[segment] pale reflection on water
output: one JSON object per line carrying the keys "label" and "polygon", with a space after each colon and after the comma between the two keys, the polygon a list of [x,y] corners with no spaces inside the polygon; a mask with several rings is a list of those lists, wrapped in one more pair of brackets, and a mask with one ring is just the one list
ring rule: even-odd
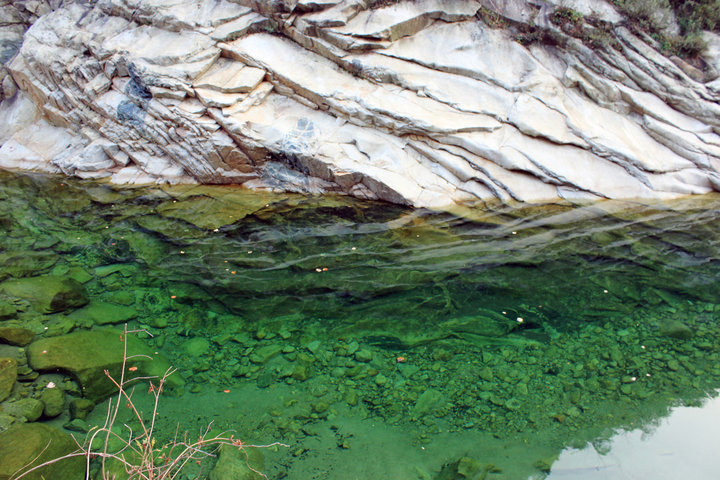
{"label": "pale reflection on water", "polygon": [[627,480],[664,479],[711,480],[720,479],[720,396],[706,401],[702,407],[675,407],[669,416],[661,420],[657,427],[620,432],[597,449],[591,443],[582,449],[565,449],[554,464],[548,479]]}

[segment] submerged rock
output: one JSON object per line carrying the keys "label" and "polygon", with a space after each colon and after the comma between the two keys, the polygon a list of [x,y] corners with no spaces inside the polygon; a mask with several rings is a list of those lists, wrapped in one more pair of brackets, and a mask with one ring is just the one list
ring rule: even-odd
{"label": "submerged rock", "polygon": [[69,411],[71,419],[78,419],[85,420],[89,413],[93,410],[95,406],[94,402],[84,398],[74,398],[69,403]]}
{"label": "submerged rock", "polygon": [[677,320],[669,320],[661,323],[660,328],[662,335],[678,339],[688,339],[692,338],[694,334],[692,330],[686,325],[682,322]]}
{"label": "submerged rock", "polygon": [[245,447],[241,448],[231,445],[222,445],[217,463],[209,475],[209,480],[260,480],[265,477],[261,472],[264,470],[264,457],[260,449],[252,447]]}
{"label": "submerged rock", "polygon": [[17,360],[10,358],[0,358],[0,401],[5,400],[11,393],[17,377]]}
{"label": "submerged rock", "polygon": [[31,342],[35,335],[33,331],[22,327],[0,327],[0,342],[7,343],[11,345],[24,346]]}
{"label": "submerged rock", "polygon": [[[27,350],[29,366],[38,371],[62,371],[73,375],[81,385],[84,397],[97,402],[118,390],[105,375],[105,369],[119,382],[123,360],[124,338],[122,331],[116,330],[95,330],[79,332],[38,340],[29,345]],[[161,376],[171,367],[165,357],[153,351],[133,336],[128,336],[127,354],[129,358],[126,367],[137,369],[125,371],[126,381],[134,377],[143,376]],[[185,382],[177,372],[168,378],[168,386],[182,387]]]}
{"label": "submerged rock", "polygon": [[[18,424],[0,434],[0,478],[12,478],[21,468],[26,470],[50,460],[59,458],[70,453],[77,451],[77,444],[70,435],[64,433],[57,429],[41,423]],[[23,478],[28,480],[59,479],[76,479],[83,478],[85,474],[85,462],[82,456],[64,459],[37,470]]]}
{"label": "submerged rock", "polygon": [[82,284],[70,278],[48,275],[46,276],[32,277],[10,280],[0,283],[0,290],[7,295],[18,297],[27,300],[39,313],[51,313],[60,312],[87,304],[89,300]]}
{"label": "submerged rock", "polygon": [[17,417],[23,417],[28,422],[33,422],[39,419],[43,413],[44,408],[45,406],[42,401],[34,398],[25,398],[3,405],[3,411]]}
{"label": "submerged rock", "polygon": [[17,312],[17,308],[6,300],[0,298],[0,320],[5,320],[10,319],[16,316]]}
{"label": "submerged rock", "polygon": [[73,311],[68,317],[79,323],[89,322],[90,325],[96,324],[97,325],[122,324],[136,317],[137,313],[135,309],[126,306],[94,300],[86,306],[80,309]]}
{"label": "submerged rock", "polygon": [[64,411],[66,395],[64,391],[57,387],[45,388],[41,394],[40,399],[44,406],[43,411],[44,416],[51,418],[56,417]]}

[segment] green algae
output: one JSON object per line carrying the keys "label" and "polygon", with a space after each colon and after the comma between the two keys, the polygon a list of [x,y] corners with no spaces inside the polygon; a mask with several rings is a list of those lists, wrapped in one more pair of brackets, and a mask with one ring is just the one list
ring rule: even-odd
{"label": "green algae", "polygon": [[[178,421],[189,428],[215,421],[220,428],[234,428],[259,441],[281,441],[294,447],[267,464],[270,478],[309,478],[309,471],[331,471],[332,458],[313,453],[313,440],[334,438],[345,460],[359,441],[337,433],[356,419],[369,419],[385,426],[374,442],[382,444],[392,428],[400,428],[409,437],[407,446],[435,451],[431,458],[413,460],[407,471],[444,472],[470,454],[501,471],[486,470],[488,478],[518,478],[512,462],[523,465],[522,475],[541,474],[565,445],[601,439],[615,429],[657,422],[673,405],[697,403],[720,387],[718,303],[720,201],[715,197],[650,205],[610,202],[581,206],[555,205],[497,209],[460,216],[416,210],[340,197],[318,198],[199,186],[127,188],[35,175],[0,173],[0,260],[0,278],[14,280],[49,275],[80,279],[92,303],[83,309],[47,315],[16,298],[2,300],[15,311],[1,326],[23,326],[43,337],[125,320],[153,335],[142,340],[168,357],[188,381],[187,391],[162,419],[171,436]],[[487,457],[493,438],[519,445],[532,439],[535,445],[526,460]],[[261,398],[243,419],[236,415],[243,402],[233,394]],[[458,439],[476,446],[458,448]]]}

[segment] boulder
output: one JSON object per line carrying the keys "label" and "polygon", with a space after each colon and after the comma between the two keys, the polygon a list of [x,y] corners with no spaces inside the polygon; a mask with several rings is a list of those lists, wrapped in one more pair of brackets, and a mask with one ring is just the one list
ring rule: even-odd
{"label": "boulder", "polygon": [[47,276],[30,277],[10,280],[0,283],[0,291],[7,295],[21,298],[27,300],[39,313],[55,313],[82,306],[88,303],[87,293],[82,285],[73,279],[60,276],[46,275]]}
{"label": "boulder", "polygon": [[[0,434],[0,479],[4,480],[9,479],[20,470],[26,471],[31,468],[53,459],[58,459],[77,450],[77,445],[70,435],[64,433],[57,429],[44,424],[36,423],[29,423],[16,425]],[[85,475],[85,462],[82,456],[63,459],[37,470],[23,477],[24,480],[71,479],[82,479]]]}
{"label": "boulder", "polygon": [[14,358],[0,358],[0,401],[6,400],[11,393],[17,377],[17,362]]}
{"label": "boulder", "polygon": [[[27,347],[28,362],[32,369],[43,372],[65,372],[73,376],[81,386],[84,397],[96,402],[116,392],[116,388],[105,375],[105,369],[119,382],[122,368],[125,336],[122,331],[113,329],[99,329],[98,330],[74,332],[70,334],[36,340]],[[134,336],[128,335],[126,381],[134,377],[145,376],[154,376],[161,377],[171,366],[165,357],[149,348]],[[167,387],[182,387],[186,382],[177,372],[168,378]]]}

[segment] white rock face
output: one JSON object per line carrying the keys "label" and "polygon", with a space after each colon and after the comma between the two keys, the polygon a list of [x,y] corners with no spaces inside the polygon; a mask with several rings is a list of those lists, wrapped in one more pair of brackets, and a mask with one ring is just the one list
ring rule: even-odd
{"label": "white rock face", "polygon": [[[0,167],[43,170],[122,183],[169,182],[233,183],[252,188],[318,193],[337,192],[421,207],[440,208],[468,202],[535,202],[608,198],[666,198],[720,189],[720,88],[716,79],[720,63],[717,37],[708,33],[706,84],[684,64],[682,68],[625,28],[622,16],[606,0],[406,0],[371,9],[367,0],[129,0],[0,2],[0,92],[4,96],[0,109]],[[552,15],[557,8],[570,8],[600,22],[614,40],[605,46],[585,44]],[[519,42],[522,23],[535,25],[550,42]],[[485,24],[489,10],[497,21]]]}

